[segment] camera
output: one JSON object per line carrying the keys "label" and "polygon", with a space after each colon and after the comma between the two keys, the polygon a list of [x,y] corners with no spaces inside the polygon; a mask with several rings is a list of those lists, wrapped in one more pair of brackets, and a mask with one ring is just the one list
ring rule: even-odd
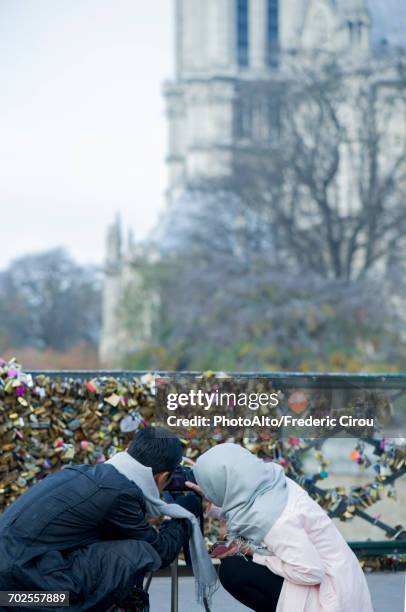
{"label": "camera", "polygon": [[[163,496],[167,503],[177,503],[195,515],[198,520],[202,532],[204,535],[204,523],[202,498],[198,494],[194,492],[185,485],[186,481],[197,483],[191,467],[180,466],[174,470],[171,478],[165,487]],[[191,565],[189,546],[185,545],[183,549],[185,560],[187,565]]]}
{"label": "camera", "polygon": [[165,491],[174,492],[178,492],[191,491],[185,484],[187,480],[196,484],[196,480],[194,476],[192,468],[183,466],[181,466],[175,469],[169,482],[165,487]]}

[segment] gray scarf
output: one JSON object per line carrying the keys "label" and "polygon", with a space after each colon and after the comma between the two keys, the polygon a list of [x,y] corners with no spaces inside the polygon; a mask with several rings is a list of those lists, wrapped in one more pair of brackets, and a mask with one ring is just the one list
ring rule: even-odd
{"label": "gray scarf", "polygon": [[266,463],[239,445],[230,443],[223,443],[212,448],[199,457],[193,470],[197,482],[205,495],[212,503],[221,508],[221,515],[225,517],[229,533],[229,539],[241,544],[241,539],[252,548],[262,554],[267,554],[263,544],[264,538],[282,512],[286,505],[288,497],[287,486],[283,468],[279,465],[272,462]]}
{"label": "gray scarf", "polygon": [[196,600],[202,604],[204,598],[210,606],[211,598],[218,586],[217,574],[208,554],[198,521],[193,514],[177,504],[167,504],[160,498],[159,491],[154,480],[151,468],[141,464],[124,451],[116,454],[105,463],[112,465],[118,471],[139,486],[144,496],[148,513],[152,516],[167,516],[179,519],[188,519],[192,526],[192,536],[189,543],[192,565],[196,586]]}

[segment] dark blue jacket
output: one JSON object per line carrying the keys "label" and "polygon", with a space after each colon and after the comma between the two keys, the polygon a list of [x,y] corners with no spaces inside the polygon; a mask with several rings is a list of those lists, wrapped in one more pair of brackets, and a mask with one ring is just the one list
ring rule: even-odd
{"label": "dark blue jacket", "polygon": [[[102,464],[94,466],[83,465],[68,467],[47,477],[32,487],[9,506],[0,518],[0,589],[70,590],[72,602],[78,601],[77,610],[102,609],[96,590],[102,590],[102,602],[109,603],[143,573],[170,564],[188,538],[188,521],[174,519],[164,522],[159,531],[145,521],[145,500],[140,488],[110,465]],[[93,608],[80,600],[93,594],[95,604]],[[103,579],[109,583],[101,585]]]}

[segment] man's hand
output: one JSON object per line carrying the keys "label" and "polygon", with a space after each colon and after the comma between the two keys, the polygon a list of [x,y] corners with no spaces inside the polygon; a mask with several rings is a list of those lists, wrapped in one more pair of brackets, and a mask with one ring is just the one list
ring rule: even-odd
{"label": "man's hand", "polygon": [[149,515],[145,515],[145,519],[149,525],[157,527],[159,527],[164,519],[165,518],[161,516],[157,517]]}
{"label": "man's hand", "polygon": [[186,481],[185,484],[187,487],[202,497],[204,497],[204,495],[202,489],[196,484],[190,481]]}

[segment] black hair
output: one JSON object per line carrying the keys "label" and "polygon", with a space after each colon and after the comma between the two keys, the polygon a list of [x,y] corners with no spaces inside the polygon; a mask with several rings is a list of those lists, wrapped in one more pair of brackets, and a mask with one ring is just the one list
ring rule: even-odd
{"label": "black hair", "polygon": [[173,472],[179,465],[182,458],[182,445],[178,437],[172,432],[160,427],[147,427],[138,431],[135,435],[127,451],[132,457],[142,464],[152,468],[153,475],[165,471]]}

